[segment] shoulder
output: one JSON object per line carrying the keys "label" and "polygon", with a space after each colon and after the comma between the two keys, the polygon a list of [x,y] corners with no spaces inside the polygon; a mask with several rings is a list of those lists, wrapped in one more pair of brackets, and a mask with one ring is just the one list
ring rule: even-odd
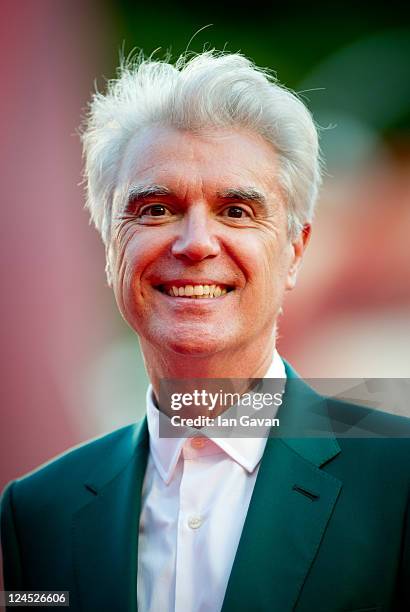
{"label": "shoulder", "polygon": [[79,486],[84,484],[92,472],[110,462],[121,468],[132,456],[138,442],[138,434],[142,428],[145,421],[141,421],[137,424],[129,425],[70,449],[22,477],[11,482],[6,488],[3,495],[3,501],[12,499],[21,507],[28,507],[40,499],[44,507],[57,498],[63,503],[72,504],[74,500],[84,488]]}
{"label": "shoulder", "polygon": [[410,418],[399,415],[392,414],[369,406],[352,403],[332,398],[327,397],[326,402],[328,415],[334,428],[335,433],[343,435],[346,437],[364,437],[396,440],[400,439],[405,440],[410,444]]}
{"label": "shoulder", "polygon": [[327,409],[333,432],[342,451],[338,460],[347,464],[351,472],[359,472],[369,478],[376,476],[379,481],[384,480],[389,489],[401,490],[404,494],[409,490],[410,484],[410,419],[405,417],[364,406],[333,399],[327,398]]}

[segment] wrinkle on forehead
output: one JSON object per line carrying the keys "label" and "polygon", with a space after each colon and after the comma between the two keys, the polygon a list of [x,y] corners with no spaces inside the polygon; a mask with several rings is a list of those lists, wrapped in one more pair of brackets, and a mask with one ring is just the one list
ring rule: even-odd
{"label": "wrinkle on forehead", "polygon": [[[259,153],[259,161],[264,157],[269,159],[269,172],[273,175],[272,166],[277,167],[277,154],[272,145],[259,134],[243,128],[216,128],[195,132],[170,127],[158,126],[151,126],[140,131],[130,140],[124,154],[120,172],[121,179],[126,180],[132,177],[126,175],[128,169],[132,171],[130,166],[134,166],[134,172],[145,172],[157,166],[159,162],[183,160],[195,163],[207,164],[212,160],[211,151],[217,154],[231,142],[232,146],[227,161],[240,161],[238,154],[242,154],[242,164],[252,166],[252,157]],[[251,147],[253,155],[246,156],[244,149]],[[172,156],[169,154],[172,149]]]}

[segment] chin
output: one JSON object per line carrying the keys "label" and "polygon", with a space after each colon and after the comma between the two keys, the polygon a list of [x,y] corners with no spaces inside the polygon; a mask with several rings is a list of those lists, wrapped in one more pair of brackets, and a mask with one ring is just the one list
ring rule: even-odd
{"label": "chin", "polygon": [[175,329],[172,333],[168,334],[163,333],[151,339],[162,351],[165,350],[176,353],[180,355],[188,355],[202,357],[213,355],[227,348],[228,343],[228,339],[219,334],[203,330],[192,331],[192,329],[188,330]]}
{"label": "chin", "polygon": [[177,339],[173,338],[162,342],[161,345],[164,349],[165,345],[169,351],[182,355],[198,356],[198,357],[210,355],[217,353],[223,350],[223,344],[219,341],[212,341],[207,342],[199,338],[179,338]]}
{"label": "chin", "polygon": [[173,342],[168,344],[168,349],[171,351],[180,355],[203,357],[209,356],[217,353],[224,349],[220,347],[211,345],[198,342]]}

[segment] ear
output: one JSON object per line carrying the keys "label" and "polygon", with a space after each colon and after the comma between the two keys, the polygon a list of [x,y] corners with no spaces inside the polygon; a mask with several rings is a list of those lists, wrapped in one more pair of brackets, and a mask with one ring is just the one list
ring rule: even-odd
{"label": "ear", "polygon": [[292,253],[292,257],[287,277],[286,290],[290,290],[293,289],[296,283],[298,271],[301,265],[304,253],[309,241],[311,233],[311,224],[305,224],[296,238],[292,240],[291,245]]}

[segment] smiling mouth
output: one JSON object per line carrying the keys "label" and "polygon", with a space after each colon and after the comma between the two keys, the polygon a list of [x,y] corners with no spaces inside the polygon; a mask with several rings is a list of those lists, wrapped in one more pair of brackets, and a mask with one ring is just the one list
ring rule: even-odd
{"label": "smiling mouth", "polygon": [[230,287],[225,285],[213,284],[189,284],[185,285],[158,285],[156,289],[165,294],[172,297],[176,297],[192,299],[200,299],[219,298],[234,290],[234,287]]}

